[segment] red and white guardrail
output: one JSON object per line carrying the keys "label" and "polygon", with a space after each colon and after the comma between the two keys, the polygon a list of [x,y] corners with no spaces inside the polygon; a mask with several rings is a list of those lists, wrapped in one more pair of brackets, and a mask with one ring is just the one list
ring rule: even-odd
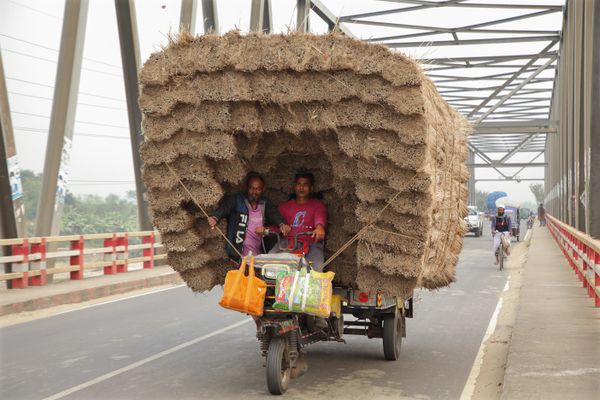
{"label": "red and white guardrail", "polygon": [[[0,265],[12,264],[11,273],[0,273],[0,281],[12,281],[12,289],[44,285],[48,282],[46,276],[59,273],[69,273],[70,280],[79,280],[84,278],[84,271],[92,269],[102,269],[105,275],[127,272],[130,264],[141,263],[145,269],[154,267],[154,262],[166,258],[166,254],[156,254],[156,249],[163,247],[159,233],[155,231],[141,231],[97,234],[5,239],[0,239],[0,246],[10,246],[12,255],[0,257]],[[47,260],[63,261],[61,266],[46,268]],[[91,241],[102,241],[103,247],[93,247]],[[140,253],[141,257],[130,257],[130,252]]]}
{"label": "red and white guardrail", "polygon": [[600,307],[600,241],[570,226],[563,223],[550,215],[546,215],[547,225],[550,232],[558,244],[569,263],[581,282],[583,287],[587,290],[588,296],[594,299],[595,307]]}

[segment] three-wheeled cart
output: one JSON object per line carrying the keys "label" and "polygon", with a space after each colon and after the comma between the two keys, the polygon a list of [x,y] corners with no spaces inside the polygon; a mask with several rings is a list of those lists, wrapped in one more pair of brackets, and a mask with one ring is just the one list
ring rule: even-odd
{"label": "three-wheeled cart", "polygon": [[307,367],[306,360],[306,346],[321,341],[335,341],[345,343],[344,335],[360,335],[369,338],[381,338],[383,342],[383,355],[386,360],[393,361],[399,359],[402,337],[406,337],[405,318],[413,317],[412,296],[402,299],[389,296],[381,292],[363,292],[352,288],[337,286],[333,288],[331,316],[322,319],[305,314],[277,310],[273,308],[277,273],[283,271],[293,271],[301,267],[301,263],[305,262],[303,258],[291,253],[257,255],[254,261],[256,276],[261,277],[268,284],[263,316],[259,318],[260,327],[257,333],[262,354],[266,359],[266,374],[268,391],[272,394],[283,394],[287,389],[291,379],[301,375]]}

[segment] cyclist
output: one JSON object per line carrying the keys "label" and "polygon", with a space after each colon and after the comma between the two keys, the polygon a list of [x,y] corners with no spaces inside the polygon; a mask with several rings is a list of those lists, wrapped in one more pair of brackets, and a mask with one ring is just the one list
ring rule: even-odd
{"label": "cyclist", "polygon": [[[492,219],[491,226],[491,230],[493,238],[493,242],[494,252],[496,259],[496,265],[499,264],[499,254],[498,249],[502,240],[503,240],[503,236],[510,238],[512,230],[512,222],[509,216],[505,213],[505,209],[504,205],[498,205],[497,209],[497,213]],[[510,253],[509,246],[505,246],[504,250],[507,256],[511,254]]]}

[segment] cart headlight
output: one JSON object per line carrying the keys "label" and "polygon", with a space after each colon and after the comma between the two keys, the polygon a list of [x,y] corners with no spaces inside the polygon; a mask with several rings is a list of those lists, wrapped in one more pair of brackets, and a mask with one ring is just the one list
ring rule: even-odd
{"label": "cart headlight", "polygon": [[273,279],[272,280],[276,279],[277,273],[277,271],[268,269],[267,271],[266,269],[263,275],[263,276],[269,279]]}

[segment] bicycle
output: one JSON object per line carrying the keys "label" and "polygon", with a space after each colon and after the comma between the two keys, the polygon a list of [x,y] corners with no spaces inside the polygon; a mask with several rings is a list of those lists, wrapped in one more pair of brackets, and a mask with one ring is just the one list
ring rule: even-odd
{"label": "bicycle", "polygon": [[499,270],[502,271],[504,267],[504,262],[505,258],[507,258],[505,251],[505,247],[503,238],[504,234],[499,232],[495,233],[501,235],[500,239],[500,243],[498,248],[495,253],[495,256],[499,257],[498,258]]}

